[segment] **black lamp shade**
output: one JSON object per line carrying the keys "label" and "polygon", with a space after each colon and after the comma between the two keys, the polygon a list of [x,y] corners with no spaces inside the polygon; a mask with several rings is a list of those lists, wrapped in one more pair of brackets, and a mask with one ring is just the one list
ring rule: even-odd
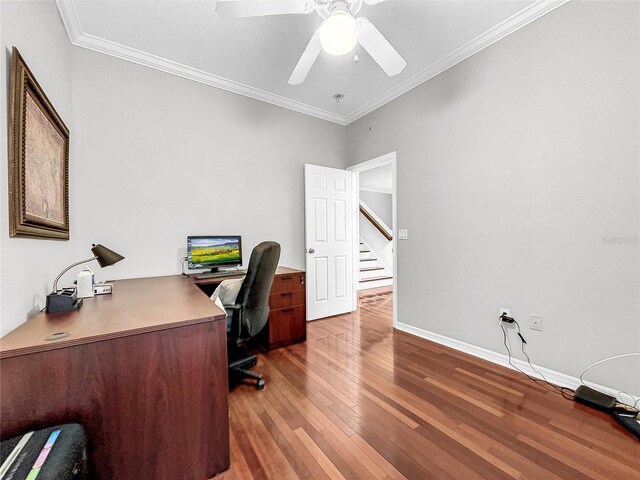
{"label": "black lamp shade", "polygon": [[114,264],[124,259],[124,257],[115,252],[100,244],[97,245],[93,244],[91,250],[100,266],[101,267],[106,267]]}

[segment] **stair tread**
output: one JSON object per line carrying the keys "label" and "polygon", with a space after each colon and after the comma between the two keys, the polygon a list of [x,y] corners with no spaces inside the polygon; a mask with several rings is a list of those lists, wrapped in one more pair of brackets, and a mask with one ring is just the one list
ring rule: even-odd
{"label": "stair tread", "polygon": [[372,251],[368,250],[360,250],[360,253],[369,253]]}
{"label": "stair tread", "polygon": [[373,258],[370,258],[366,259],[360,259],[360,262],[377,261],[377,259]]}
{"label": "stair tread", "polygon": [[370,267],[360,268],[360,270],[361,272],[370,271],[380,270],[384,270],[384,267],[377,266],[375,267]]}
{"label": "stair tread", "polygon": [[370,277],[365,279],[361,279],[360,282],[360,283],[376,281],[380,280],[384,280],[393,279],[393,277],[389,276],[382,276],[378,277]]}

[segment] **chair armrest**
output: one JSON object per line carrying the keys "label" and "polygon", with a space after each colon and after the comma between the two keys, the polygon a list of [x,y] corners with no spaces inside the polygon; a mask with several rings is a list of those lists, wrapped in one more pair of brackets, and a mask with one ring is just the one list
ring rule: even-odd
{"label": "chair armrest", "polygon": [[236,342],[240,337],[241,333],[242,317],[242,304],[235,304],[233,305],[224,305],[225,309],[231,313],[231,321],[230,332],[233,338]]}

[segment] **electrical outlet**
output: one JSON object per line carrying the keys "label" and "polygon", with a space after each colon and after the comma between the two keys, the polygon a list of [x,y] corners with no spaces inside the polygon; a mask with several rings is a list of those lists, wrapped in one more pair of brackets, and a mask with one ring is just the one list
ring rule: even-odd
{"label": "electrical outlet", "polygon": [[500,308],[499,311],[498,321],[498,325],[500,325],[502,322],[503,321],[499,318],[503,315],[501,314],[505,314],[507,316],[511,316],[510,311],[510,309],[504,308]]}
{"label": "electrical outlet", "polygon": [[408,229],[399,229],[398,232],[398,239],[401,240],[408,240]]}
{"label": "electrical outlet", "polygon": [[542,331],[542,317],[539,315],[531,314],[530,317],[530,329],[540,331]]}

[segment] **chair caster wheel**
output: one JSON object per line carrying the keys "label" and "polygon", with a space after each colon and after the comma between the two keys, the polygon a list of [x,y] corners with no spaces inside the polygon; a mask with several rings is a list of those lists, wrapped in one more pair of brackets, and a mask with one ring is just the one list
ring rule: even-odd
{"label": "chair caster wheel", "polygon": [[262,379],[258,379],[256,385],[257,390],[260,390],[264,389],[265,385],[265,381]]}

